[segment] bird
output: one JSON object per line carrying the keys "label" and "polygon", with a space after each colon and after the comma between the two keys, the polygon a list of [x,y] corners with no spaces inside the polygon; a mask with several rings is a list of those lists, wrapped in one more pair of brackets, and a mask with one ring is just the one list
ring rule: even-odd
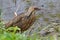
{"label": "bird", "polygon": [[29,7],[28,11],[26,13],[22,13],[18,15],[11,20],[7,23],[5,25],[6,28],[8,28],[12,26],[19,26],[17,27],[21,29],[21,33],[22,33],[30,28],[34,23],[36,21],[36,17],[35,12],[37,10],[41,10],[41,9],[35,6],[30,6],[32,7]]}

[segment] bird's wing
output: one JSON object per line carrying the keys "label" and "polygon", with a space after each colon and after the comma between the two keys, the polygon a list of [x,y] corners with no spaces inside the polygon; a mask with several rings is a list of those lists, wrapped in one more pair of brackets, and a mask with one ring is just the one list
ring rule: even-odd
{"label": "bird's wing", "polygon": [[18,22],[24,17],[24,13],[23,13],[19,14],[19,15],[15,17],[7,23],[5,25],[6,27],[13,26],[13,24],[17,23]]}

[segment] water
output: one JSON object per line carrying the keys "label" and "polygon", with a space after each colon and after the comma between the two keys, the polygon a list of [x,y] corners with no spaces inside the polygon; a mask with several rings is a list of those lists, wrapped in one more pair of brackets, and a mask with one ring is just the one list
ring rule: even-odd
{"label": "water", "polygon": [[[56,16],[57,17],[52,17],[52,15],[59,14],[60,14],[60,0],[30,0],[30,2],[25,2],[29,0],[16,0],[16,6],[15,3],[11,0],[0,0],[1,5],[0,3],[1,7],[2,5],[2,11],[3,9],[2,16],[3,14],[2,19],[5,21],[3,22],[8,22],[10,20],[14,17],[14,12],[18,12],[16,13],[19,14],[26,11],[25,9],[32,5],[32,6],[36,6],[40,8],[40,7],[44,9],[45,10],[40,10],[42,11],[35,13],[38,14],[42,14],[43,12],[43,14],[42,18],[39,18],[38,22],[36,23],[41,22],[43,23],[39,23],[45,25],[49,23],[52,23],[52,19],[55,23],[57,19],[58,20],[59,20],[60,23],[60,18]],[[48,21],[44,21],[44,18],[48,18]],[[2,2],[2,3],[1,4],[1,2]],[[42,5],[43,5],[43,6],[42,7]],[[50,16],[50,14],[51,14],[51,15]],[[43,19],[43,20],[42,21],[42,19]]]}

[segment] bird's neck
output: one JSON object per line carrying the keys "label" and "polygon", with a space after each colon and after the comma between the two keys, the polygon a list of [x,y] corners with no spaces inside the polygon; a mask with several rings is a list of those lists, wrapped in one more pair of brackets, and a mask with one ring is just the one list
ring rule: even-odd
{"label": "bird's neck", "polygon": [[33,10],[27,10],[29,11],[25,14],[28,16],[29,16],[36,10],[31,11]]}

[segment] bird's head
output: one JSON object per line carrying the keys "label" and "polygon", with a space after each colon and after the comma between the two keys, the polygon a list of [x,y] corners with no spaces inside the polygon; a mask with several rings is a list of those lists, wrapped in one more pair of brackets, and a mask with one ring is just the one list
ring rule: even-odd
{"label": "bird's head", "polygon": [[30,6],[26,15],[28,15],[28,16],[36,10],[40,10],[42,9],[35,6]]}
{"label": "bird's head", "polygon": [[30,8],[29,6],[28,12],[31,12],[37,10],[41,10],[41,9],[35,6],[31,6]]}

